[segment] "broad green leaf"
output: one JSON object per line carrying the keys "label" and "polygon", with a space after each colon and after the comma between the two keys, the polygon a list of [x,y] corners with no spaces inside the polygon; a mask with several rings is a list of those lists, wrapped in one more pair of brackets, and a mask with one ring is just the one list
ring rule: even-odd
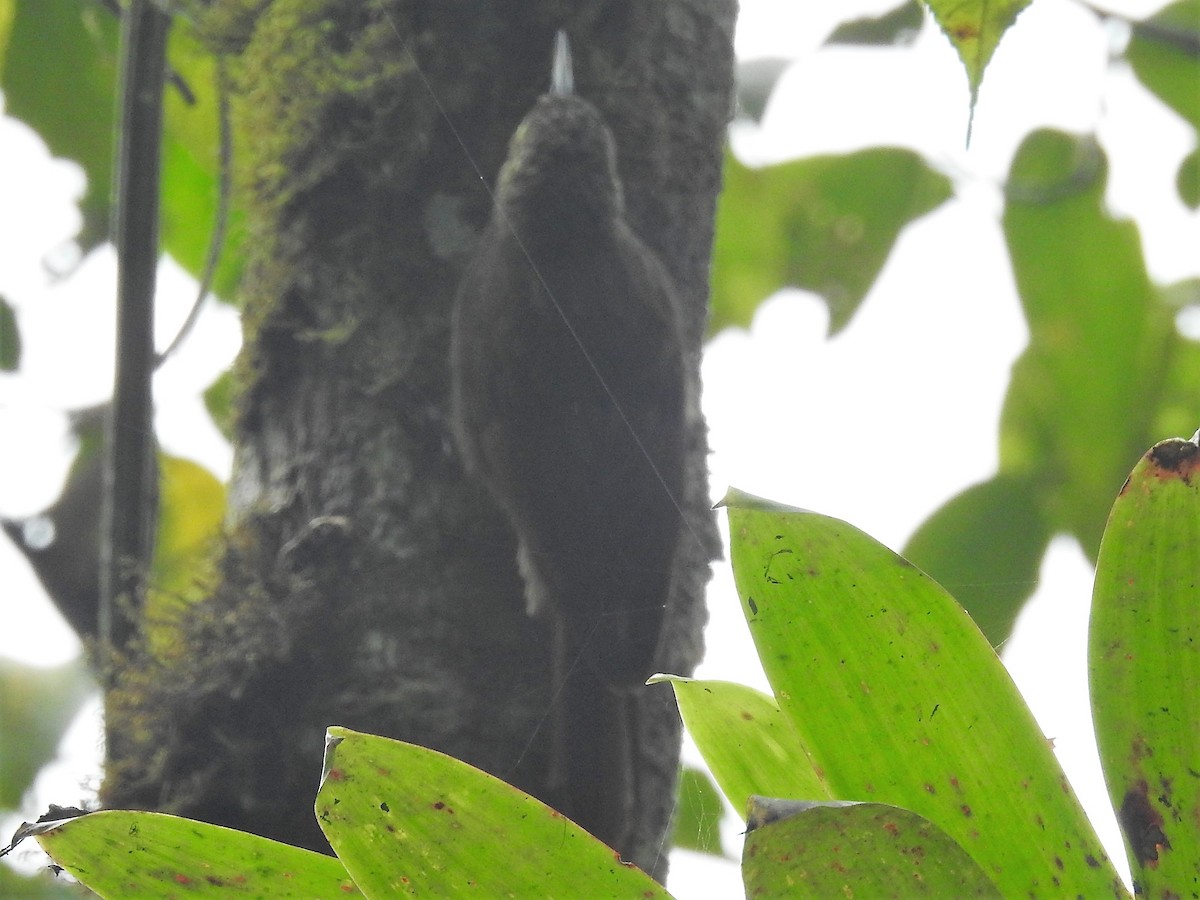
{"label": "broad green leaf", "polygon": [[755,794],[800,800],[822,800],[832,797],[829,787],[804,753],[804,749],[788,718],[780,710],[774,699],[752,688],[730,682],[694,680],[671,676],[663,678],[672,684],[684,723],[725,795],[738,814],[745,817],[750,797]]}
{"label": "broad green leaf", "polygon": [[465,763],[426,748],[334,727],[328,729],[323,777],[316,801],[316,814],[322,830],[356,882],[369,897],[411,896],[650,898],[669,896],[656,882],[565,817],[529,795]]}
{"label": "broad green leaf", "polygon": [[74,160],[84,169],[88,186],[80,204],[84,222],[77,242],[86,250],[107,239],[112,188],[118,29],[118,20],[99,3],[76,0],[6,0],[12,19],[7,42],[0,50],[0,89],[4,94],[7,114],[23,121],[39,133],[53,155]]}
{"label": "broad green leaf", "polygon": [[1196,128],[1200,130],[1200,0],[1177,0],[1142,22],[1135,23],[1132,37],[1126,51],[1126,56],[1139,80],[1172,109]]}
{"label": "broad green leaf", "polygon": [[901,230],[910,222],[931,211],[951,196],[951,182],[910,150],[877,147],[849,154],[814,157],[759,169],[749,169],[731,157],[727,159],[724,190],[719,201],[714,252],[713,303],[710,328],[713,333],[730,326],[748,327],[760,303],[782,287],[799,287],[821,295],[829,307],[831,335],[846,326],[874,282]]}
{"label": "broad green leaf", "polygon": [[53,668],[28,666],[0,657],[0,808],[16,808],[40,769],[54,757],[63,734],[84,701],[96,689],[83,662],[78,660]]}
{"label": "broad green leaf", "polygon": [[206,408],[216,427],[226,439],[232,442],[233,438],[234,406],[234,378],[231,370],[227,370],[218,377],[203,393],[203,400]]}
{"label": "broad green leaf", "polygon": [[[85,251],[108,239],[116,118],[116,83],[119,59],[117,18],[96,0],[0,0],[0,23],[11,15],[7,38],[0,46],[0,89],[5,93],[6,113],[35,128],[54,155],[71,159],[83,167],[88,185],[80,206],[85,221],[77,241]],[[217,112],[218,106],[213,57],[199,44],[185,20],[175,21],[168,52],[174,80],[164,88],[164,132],[161,201],[161,234],[164,249],[195,277],[201,276],[215,223],[219,181]],[[213,290],[221,297],[230,297],[241,267],[242,217],[235,211],[229,216],[227,245],[216,273]],[[185,99],[181,83],[192,96]]]}
{"label": "broad green leaf", "polygon": [[151,588],[146,603],[146,634],[152,651],[160,656],[179,649],[174,628],[180,613],[194,601],[204,596],[211,587],[216,559],[214,549],[220,534],[226,508],[225,486],[211,472],[192,461],[159,453],[159,506]]}
{"label": "broad green leaf", "polygon": [[721,794],[705,772],[685,766],[681,771],[677,791],[677,802],[673,817],[673,846],[721,857],[729,857],[723,846],[719,825],[725,810]]}
{"label": "broad green leaf", "polygon": [[1200,781],[1197,776],[1197,750],[1200,731],[1200,611],[1195,589],[1200,572],[1200,446],[1177,438],[1159,443],[1138,462],[1113,506],[1098,559],[1089,634],[1089,661],[1092,710],[1105,779],[1123,832],[1135,884],[1146,897],[1186,896],[1193,893],[1200,873]]}
{"label": "broad green leaf", "polygon": [[[1017,286],[1030,331],[1030,343],[1015,365],[1001,420],[1001,472],[1014,473],[1044,490],[1042,502],[1050,528],[1075,534],[1090,557],[1094,558],[1107,512],[1107,503],[1150,438],[1173,351],[1180,344],[1173,313],[1148,277],[1136,224],[1111,218],[1103,205],[1107,163],[1095,140],[1042,129],[1029,135],[1018,150],[1010,172],[1003,224]],[[1096,438],[1097,427],[1104,428],[1103,441]]]}
{"label": "broad green leaf", "polygon": [[1194,306],[1200,308],[1200,276],[1193,276],[1173,283],[1160,289],[1161,299],[1170,309],[1177,311],[1189,306]]}
{"label": "broad green leaf", "polygon": [[[1104,500],[1117,490],[1129,468],[1156,434],[1190,432],[1200,415],[1195,386],[1200,382],[1200,345],[1179,335],[1174,321],[1179,310],[1200,296],[1192,281],[1161,288],[1150,282],[1135,224],[1111,218],[1104,206],[1106,159],[1093,139],[1040,130],[1030,135],[1016,154],[1008,185],[1004,227],[1031,339],[1013,371],[1000,426],[1000,472],[986,487],[978,486],[950,502],[916,533],[909,547],[914,560],[957,594],[993,642],[1003,638],[1023,597],[1032,589],[1041,545],[1053,532],[1071,532],[1094,559],[1107,511]],[[1103,441],[1096,438],[1097,423],[1104,423]]]}
{"label": "broad green leaf", "polygon": [[97,812],[65,821],[35,836],[37,841],[52,859],[103,898],[156,898],[250,896],[280,898],[348,897],[360,895],[338,859],[219,826],[157,813],[113,810]]}
{"label": "broad green leaf", "polygon": [[[1200,343],[1179,336],[1171,347],[1152,426],[1152,434],[1187,434],[1192,432],[1200,418],[1200,401],[1197,396],[1196,387],[1200,382]],[[1160,295],[1170,309],[1172,295],[1200,291],[1200,278],[1175,284],[1163,289]],[[1154,442],[1152,438],[1144,443],[1148,444]]]}
{"label": "broad green leaf", "polygon": [[191,461],[166,454],[160,454],[160,507],[154,564],[154,582],[159,589],[171,593],[185,591],[193,581],[195,563],[206,555],[211,543],[218,534],[225,514],[226,487],[210,471]]}
{"label": "broad green leaf", "polygon": [[825,41],[826,45],[835,44],[900,46],[912,44],[920,30],[924,19],[922,6],[918,0],[906,0],[898,6],[878,16],[859,18],[840,24]]}
{"label": "broad green leaf", "polygon": [[1192,150],[1182,161],[1177,172],[1176,181],[1177,192],[1182,202],[1192,210],[1200,209],[1200,148]]}
{"label": "broad green leaf", "polygon": [[[219,93],[216,59],[198,40],[185,19],[176,19],[170,38],[168,53],[172,69],[187,86],[192,103],[180,91],[169,86],[164,97],[164,122],[161,238],[163,249],[198,280],[203,274],[216,228],[220,227],[217,220],[221,181],[219,145]],[[212,286],[218,298],[231,299],[243,262],[241,243],[244,236],[244,216],[236,209],[230,209],[226,228],[227,232]]]}
{"label": "broad green leaf", "polygon": [[1015,620],[1023,604],[1036,588],[1041,560],[1051,536],[1036,485],[1016,475],[998,474],[989,480],[968,488],[947,502],[919,527],[904,549],[904,556],[936,579],[964,607],[993,646],[999,646],[1010,634]]}
{"label": "broad green leaf", "polygon": [[23,876],[0,863],[0,896],[8,898],[20,898],[20,900],[71,900],[92,895],[83,887],[75,883],[59,878],[50,870],[43,870],[31,876]]}
{"label": "broad green leaf", "polygon": [[748,829],[741,861],[747,897],[997,897],[1001,895],[986,874],[961,846],[933,823],[909,811],[880,803],[839,803],[797,804],[757,798],[750,820],[763,822]]}
{"label": "broad green leaf", "polygon": [[5,297],[0,296],[0,371],[7,372],[13,372],[19,367],[21,352],[21,341],[15,312]]}
{"label": "broad green leaf", "polygon": [[1043,736],[997,656],[967,615],[939,585],[914,566],[849,524],[810,512],[782,511],[736,493],[727,499],[735,581],[759,656],[782,711],[790,718],[804,750],[831,789],[834,799],[881,802],[909,809],[938,825],[968,852],[1007,897],[1046,894],[1093,896],[1122,895],[1119,879]]}
{"label": "broad green leaf", "polygon": [[985,68],[990,61],[1003,35],[1031,0],[925,0],[936,21],[954,46],[966,69],[971,97],[971,108],[974,109]]}

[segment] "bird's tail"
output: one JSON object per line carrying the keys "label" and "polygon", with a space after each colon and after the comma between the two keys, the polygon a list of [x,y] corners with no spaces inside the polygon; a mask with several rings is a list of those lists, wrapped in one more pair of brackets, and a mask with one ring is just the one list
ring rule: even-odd
{"label": "bird's tail", "polygon": [[636,699],[627,692],[615,690],[572,657],[560,630],[556,644],[556,669],[558,673],[554,715],[552,783],[559,810],[611,847],[621,852],[631,836],[635,790],[634,747]]}

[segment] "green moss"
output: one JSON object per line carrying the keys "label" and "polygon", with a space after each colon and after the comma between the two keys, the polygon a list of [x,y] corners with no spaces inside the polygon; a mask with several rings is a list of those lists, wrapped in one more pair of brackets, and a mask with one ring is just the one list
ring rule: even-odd
{"label": "green moss", "polygon": [[[322,221],[323,208],[346,202],[347,185],[362,190],[361,178],[378,177],[390,161],[416,158],[426,139],[427,127],[395,127],[415,105],[412,92],[424,89],[401,39],[402,18],[395,4],[365,3],[360,0],[293,0],[263,4],[263,0],[217,0],[204,27],[213,45],[238,48],[230,63],[235,87],[235,175],[240,203],[249,220],[248,267],[253,272],[242,285],[247,344],[306,263],[295,255],[311,252],[331,223]],[[353,240],[353,223],[337,223],[344,241]],[[320,332],[331,326],[321,322]]]}
{"label": "green moss", "polygon": [[[202,757],[227,726],[205,712],[224,707],[227,715],[253,718],[270,710],[255,708],[256,703],[272,704],[279,694],[270,692],[240,706],[232,699],[240,697],[259,672],[289,652],[277,620],[284,602],[293,616],[303,606],[272,575],[273,555],[262,550],[261,522],[254,521],[229,530],[220,563],[223,579],[209,599],[188,606],[173,625],[186,654],[155,653],[144,644],[131,647],[125,655],[107,660],[106,731],[110,743],[105,781],[99,796],[105,806],[157,808],[162,811],[187,813],[222,792],[222,773],[206,764]],[[160,794],[163,784],[172,786],[170,796]]]}

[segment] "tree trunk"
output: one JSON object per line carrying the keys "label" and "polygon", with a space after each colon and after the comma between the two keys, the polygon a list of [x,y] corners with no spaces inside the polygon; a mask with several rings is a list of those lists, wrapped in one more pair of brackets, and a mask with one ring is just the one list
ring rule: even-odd
{"label": "tree trunk", "polygon": [[[312,812],[326,725],[339,724],[422,744],[452,754],[539,795],[546,787],[551,664],[545,624],[526,616],[511,530],[482,487],[465,476],[447,429],[449,311],[459,276],[492,205],[489,193],[514,127],[548,83],[553,34],[564,26],[573,40],[576,92],[598,106],[615,135],[630,224],[664,261],[686,306],[690,375],[696,382],[705,317],[713,216],[732,94],[733,0],[460,3],[443,0],[214,0],[199,25],[213,47],[228,55],[236,86],[236,177],[249,226],[242,294],[246,332],[230,515],[220,583],[188,619],[186,657],[130,660],[108,702],[109,766],[102,796],[107,805],[161,808],[312,847],[325,847]],[[697,407],[692,410],[684,533],[661,668],[688,674],[701,655],[702,593],[716,545],[705,480],[705,434]],[[622,855],[662,878],[678,760],[679,721],[668,686],[646,687],[637,746],[639,828]]]}

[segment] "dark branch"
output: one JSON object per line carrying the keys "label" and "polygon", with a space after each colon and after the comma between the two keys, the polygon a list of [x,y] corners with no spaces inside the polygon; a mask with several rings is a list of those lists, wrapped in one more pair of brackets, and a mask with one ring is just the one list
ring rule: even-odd
{"label": "dark branch", "polygon": [[154,368],[153,303],[158,252],[158,202],[163,91],[166,42],[170,19],[148,0],[133,0],[122,20],[122,57],[114,232],[118,257],[118,311],[116,375],[106,465],[101,554],[99,629],[102,639],[118,649],[128,644],[142,599],[153,546],[156,470],[152,415],[151,377]]}

